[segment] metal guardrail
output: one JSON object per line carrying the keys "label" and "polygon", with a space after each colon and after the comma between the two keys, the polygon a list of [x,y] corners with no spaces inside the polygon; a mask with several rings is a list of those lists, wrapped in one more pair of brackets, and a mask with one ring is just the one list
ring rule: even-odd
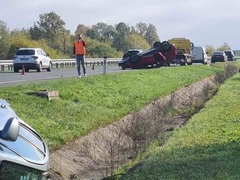
{"label": "metal guardrail", "polygon": [[[76,65],[76,60],[74,59],[52,59],[52,68],[58,68],[75,67]],[[103,66],[104,64],[104,59],[102,58],[86,58],[85,62],[85,66],[90,66],[94,68],[94,66]],[[0,72],[3,71],[13,71],[13,60],[0,60]],[[109,65],[117,64],[121,59],[122,58],[107,58],[106,64]]]}
{"label": "metal guardrail", "polygon": [[[76,66],[76,60],[74,59],[52,59],[52,68],[59,68],[72,67]],[[104,64],[104,58],[86,58],[85,61],[85,65],[88,66],[103,66]],[[0,60],[0,72],[3,71],[13,71],[13,60]],[[107,65],[111,65],[116,64],[122,59],[120,58],[107,58],[107,62],[106,60]],[[235,56],[236,59],[240,59],[240,56]],[[211,57],[208,57],[208,60],[211,60]]]}

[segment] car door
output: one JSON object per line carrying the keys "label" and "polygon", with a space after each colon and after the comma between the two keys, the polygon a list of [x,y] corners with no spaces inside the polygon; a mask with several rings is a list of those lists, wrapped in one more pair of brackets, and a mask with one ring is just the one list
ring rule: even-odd
{"label": "car door", "polygon": [[43,54],[44,58],[44,61],[45,67],[49,67],[50,62],[50,58],[48,57],[46,52],[43,50],[41,50]]}
{"label": "car door", "polygon": [[37,52],[39,60],[41,63],[43,67],[45,65],[45,61],[44,63],[45,59],[43,55],[43,53],[40,48],[39,50],[38,48]]}

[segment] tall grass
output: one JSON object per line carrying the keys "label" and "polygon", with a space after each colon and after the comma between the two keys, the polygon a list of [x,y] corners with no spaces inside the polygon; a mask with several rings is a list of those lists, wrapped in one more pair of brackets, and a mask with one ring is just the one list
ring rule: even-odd
{"label": "tall grass", "polygon": [[219,91],[215,97],[209,101],[201,111],[192,117],[184,127],[175,131],[170,139],[161,147],[156,147],[151,150],[148,155],[149,157],[125,179],[137,180],[156,179],[239,179],[240,177],[240,125],[240,90],[240,75],[237,74],[220,87]]}
{"label": "tall grass", "polygon": [[[2,87],[0,90],[0,97],[7,100],[18,115],[39,132],[47,142],[52,150],[73,139],[84,135],[97,128],[117,120],[133,111],[138,110],[151,101],[164,96],[182,87],[209,76],[223,70],[222,66],[218,67],[210,66],[188,66],[184,67],[180,67],[140,70],[131,72],[93,76],[81,79],[73,78],[50,81],[47,81],[24,85],[19,85],[8,87]],[[27,94],[29,92],[41,91],[39,90],[58,90],[60,94],[60,100],[47,101],[47,99]]]}

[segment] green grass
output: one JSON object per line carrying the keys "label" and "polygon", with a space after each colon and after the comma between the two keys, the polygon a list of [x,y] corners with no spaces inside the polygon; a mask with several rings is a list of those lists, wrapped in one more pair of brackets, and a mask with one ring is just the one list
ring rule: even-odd
{"label": "green grass", "polygon": [[[4,87],[0,89],[0,97],[7,100],[18,115],[40,133],[47,142],[51,150],[52,150],[73,139],[84,135],[97,128],[117,120],[131,112],[139,109],[151,101],[164,96],[182,87],[209,76],[223,70],[222,66],[215,67],[213,66],[188,66],[184,67],[166,68],[142,70],[122,73],[94,76],[90,76],[86,78],[79,79],[75,78],[41,82],[32,84],[11,86],[12,87]],[[58,90],[60,94],[60,99],[51,101],[37,96],[25,94],[28,92],[40,91],[41,90]]]}
{"label": "green grass", "polygon": [[224,179],[240,179],[240,115],[240,75],[237,74],[221,86],[216,96],[206,103],[205,107],[197,114],[193,116],[183,128],[176,130],[173,134],[163,146],[152,148],[148,153],[148,158],[144,161],[142,166],[138,167],[128,179],[134,180],[159,179]]}

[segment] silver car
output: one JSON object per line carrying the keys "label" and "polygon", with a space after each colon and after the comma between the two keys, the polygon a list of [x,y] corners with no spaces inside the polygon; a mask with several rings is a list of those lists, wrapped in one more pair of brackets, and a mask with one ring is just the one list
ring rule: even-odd
{"label": "silver car", "polygon": [[43,69],[46,69],[47,71],[51,71],[52,63],[52,61],[48,54],[44,52],[44,50],[40,48],[20,48],[16,53],[13,58],[13,64],[14,72],[20,72],[18,71],[24,68],[25,72],[27,72],[31,69],[37,70],[37,72],[39,72]]}
{"label": "silver car", "polygon": [[49,170],[49,151],[48,147],[46,143],[36,131],[27,124],[19,117],[10,106],[8,102],[3,99],[0,99],[0,179],[7,180],[31,180],[29,179],[40,180],[45,179],[46,172]]}

